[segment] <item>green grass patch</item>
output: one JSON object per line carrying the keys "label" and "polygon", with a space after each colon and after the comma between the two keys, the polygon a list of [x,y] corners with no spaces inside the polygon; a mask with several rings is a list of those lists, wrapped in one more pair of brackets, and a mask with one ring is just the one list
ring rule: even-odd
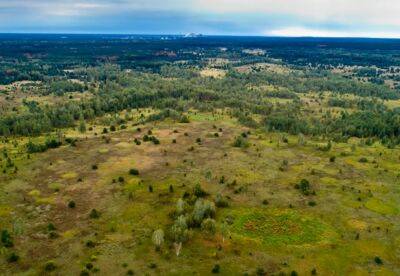
{"label": "green grass patch", "polygon": [[315,218],[303,216],[294,211],[286,211],[254,209],[247,210],[233,213],[236,218],[233,227],[233,231],[237,234],[246,237],[259,240],[268,245],[274,245],[278,246],[285,245],[298,245],[316,243],[320,242],[326,238],[326,233],[330,230],[328,226]]}
{"label": "green grass patch", "polygon": [[385,203],[380,200],[375,198],[372,198],[365,203],[365,207],[372,211],[376,212],[377,213],[386,215],[399,213],[398,212],[398,209],[394,206],[388,203]]}
{"label": "green grass patch", "polygon": [[56,192],[58,192],[63,186],[63,185],[57,182],[52,183],[48,184],[48,188],[54,190]]}

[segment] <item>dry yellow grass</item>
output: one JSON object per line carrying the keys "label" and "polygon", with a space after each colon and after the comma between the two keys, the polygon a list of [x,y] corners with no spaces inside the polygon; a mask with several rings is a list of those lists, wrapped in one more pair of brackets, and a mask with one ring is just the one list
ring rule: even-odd
{"label": "dry yellow grass", "polygon": [[226,73],[224,70],[219,69],[209,68],[210,69],[205,69],[201,71],[200,70],[200,75],[203,77],[222,78],[225,77]]}

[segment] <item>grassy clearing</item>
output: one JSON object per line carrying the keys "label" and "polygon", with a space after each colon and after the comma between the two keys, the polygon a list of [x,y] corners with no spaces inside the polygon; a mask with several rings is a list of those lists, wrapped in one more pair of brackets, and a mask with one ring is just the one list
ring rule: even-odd
{"label": "grassy clearing", "polygon": [[239,235],[256,239],[261,239],[266,246],[288,246],[293,245],[316,244],[322,240],[328,230],[326,225],[322,224],[318,219],[302,216],[295,212],[290,210],[269,210],[247,209],[248,210],[235,212],[231,215],[237,217],[233,226],[234,231]]}

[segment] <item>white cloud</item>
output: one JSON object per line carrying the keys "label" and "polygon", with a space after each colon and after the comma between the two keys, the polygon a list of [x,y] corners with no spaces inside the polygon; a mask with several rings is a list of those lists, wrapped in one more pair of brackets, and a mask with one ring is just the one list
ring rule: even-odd
{"label": "white cloud", "polygon": [[52,0],[54,1],[47,0],[41,1],[37,0],[25,1],[18,0],[10,1],[6,1],[0,0],[0,12],[3,10],[11,10],[18,11],[21,13],[30,13],[26,15],[35,14],[45,16],[62,16],[60,17],[79,16],[86,15],[99,12],[100,11],[105,11],[114,5],[107,3],[110,1],[104,1],[82,0],[78,1],[72,0]]}
{"label": "white cloud", "polygon": [[[108,22],[118,25],[118,21],[127,18],[129,14],[149,14],[153,12],[162,12],[163,14],[180,15],[190,18],[190,23],[184,28],[188,29],[200,26],[206,31],[210,29],[215,29],[224,34],[223,28],[228,29],[230,33],[239,33],[296,36],[365,36],[398,37],[397,28],[400,33],[400,0],[0,0],[0,20],[3,30],[8,28],[12,29],[17,23],[21,26],[27,22],[45,23],[50,26],[66,23],[75,22],[79,19],[89,17],[93,22],[108,18]],[[183,27],[176,25],[177,33]],[[307,28],[303,26],[320,26],[317,28]],[[267,32],[261,32],[268,27],[272,30]],[[153,21],[157,24],[157,18],[148,18]],[[220,21],[225,23],[221,27]],[[136,22],[134,17],[131,22]],[[172,15],[170,21],[174,20]]]}
{"label": "white cloud", "polygon": [[380,31],[376,32],[370,31],[355,31],[351,30],[345,31],[341,31],[321,29],[300,27],[289,27],[265,31],[263,34],[269,36],[275,36],[298,37],[360,37],[383,38],[400,38],[400,32],[392,32]]}
{"label": "white cloud", "polygon": [[290,16],[298,19],[321,23],[326,22],[335,22],[345,24],[368,24],[375,25],[396,26],[400,27],[400,0],[96,0],[0,0],[0,10],[6,8],[31,8],[39,12],[44,11],[48,14],[53,10],[55,14],[76,15],[94,12],[113,12],[133,10],[156,11],[171,11],[197,13],[217,13],[228,15],[233,13],[240,14],[250,14],[254,13],[263,14],[267,17],[270,16]]}
{"label": "white cloud", "polygon": [[266,15],[287,15],[315,22],[337,22],[346,24],[353,23],[361,23],[385,25],[400,26],[400,0],[245,0],[194,0],[195,7],[200,10],[206,10],[212,12],[225,13],[229,12],[234,13],[265,13]]}

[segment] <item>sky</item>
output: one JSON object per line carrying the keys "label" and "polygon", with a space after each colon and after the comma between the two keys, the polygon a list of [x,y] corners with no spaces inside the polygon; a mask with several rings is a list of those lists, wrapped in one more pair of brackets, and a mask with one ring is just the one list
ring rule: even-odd
{"label": "sky", "polygon": [[0,33],[66,33],[139,34],[175,34],[198,33],[209,35],[246,35],[269,36],[307,36],[330,37],[369,37],[400,38],[400,0],[0,0]]}

